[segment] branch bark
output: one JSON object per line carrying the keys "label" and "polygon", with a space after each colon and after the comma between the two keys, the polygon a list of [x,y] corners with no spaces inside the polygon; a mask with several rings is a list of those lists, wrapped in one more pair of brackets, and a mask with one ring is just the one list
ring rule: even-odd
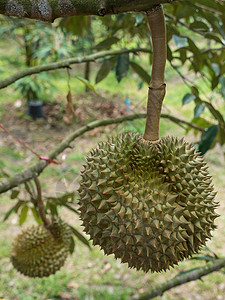
{"label": "branch bark", "polygon": [[107,0],[0,0],[0,13],[9,16],[14,16],[27,18],[36,19],[49,22],[53,22],[56,18],[61,17],[81,15],[94,15],[103,16],[109,14],[116,14],[135,11],[136,12],[147,11],[155,5],[163,3],[171,3],[175,0]]}
{"label": "branch bark", "polygon": [[43,202],[41,186],[40,182],[37,176],[35,179],[34,177],[35,186],[36,184],[37,194],[37,200],[39,213],[45,227],[48,228],[48,227],[51,223],[49,219],[46,217],[44,204]]}
{"label": "branch bark", "polygon": [[87,62],[92,62],[105,57],[109,56],[113,56],[126,53],[135,53],[140,52],[147,53],[151,53],[151,51],[146,49],[140,48],[135,48],[133,49],[124,49],[118,50],[102,51],[97,53],[82,57],[75,57],[60,61],[55,63],[51,63],[39,66],[32,67],[18,72],[13,75],[6,78],[2,80],[0,80],[0,89],[6,88],[7,87],[18,80],[27,76],[47,71],[50,71],[58,69],[69,68],[71,65],[76,64]]}
{"label": "branch bark", "polygon": [[[48,156],[50,159],[54,159],[61,153],[66,149],[70,147],[71,142],[72,142],[77,138],[81,136],[85,133],[98,127],[106,126],[108,125],[121,123],[127,121],[132,121],[138,119],[142,119],[146,118],[146,113],[141,113],[139,114],[135,114],[113,119],[99,120],[92,122],[84,126],[77,130],[67,137],[54,149],[52,151]],[[46,161],[42,160],[37,163],[26,169],[12,176],[13,177],[6,178],[0,181],[0,194],[5,192],[19,185],[37,177],[46,167],[48,165]],[[182,123],[200,131],[204,132],[204,129],[195,125],[166,114],[161,114],[161,118],[166,118],[176,123]]]}
{"label": "branch bark", "polygon": [[158,285],[149,291],[141,294],[139,295],[134,295],[131,300],[147,300],[152,299],[158,296],[162,296],[163,295],[165,291],[169,290],[175,287],[191,281],[194,281],[202,278],[202,277],[219,270],[224,267],[225,267],[225,258],[221,258],[212,263],[209,263],[205,266],[194,270],[179,276],[177,276],[170,280]]}

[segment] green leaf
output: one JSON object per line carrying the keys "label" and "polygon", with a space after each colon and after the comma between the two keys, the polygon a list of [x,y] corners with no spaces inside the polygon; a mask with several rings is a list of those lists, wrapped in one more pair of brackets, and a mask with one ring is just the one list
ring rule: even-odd
{"label": "green leaf", "polygon": [[71,237],[70,248],[69,250],[71,254],[73,254],[75,247],[75,242],[73,237]]}
{"label": "green leaf", "polygon": [[116,74],[117,81],[119,82],[127,75],[129,68],[129,53],[125,54],[122,54],[117,56]]}
{"label": "green leaf", "polygon": [[193,95],[189,93],[188,93],[183,97],[182,101],[182,105],[185,105],[193,101],[193,99],[194,101],[196,97]]}
{"label": "green leaf", "polygon": [[65,31],[73,33],[75,35],[83,37],[86,32],[87,34],[87,32],[89,28],[88,16],[74,16],[72,17],[62,18],[60,22],[59,26],[65,30]]}
{"label": "green leaf", "polygon": [[219,129],[218,125],[212,125],[212,126],[208,128],[204,134],[202,136],[199,146],[199,150],[203,156],[210,148],[210,147],[214,141],[219,131]]}
{"label": "green leaf", "polygon": [[219,81],[221,85],[221,87],[220,91],[223,97],[225,98],[225,76],[222,77],[221,76]]}
{"label": "green leaf", "polygon": [[8,210],[4,217],[3,221],[6,221],[14,211],[16,213],[21,205],[25,202],[21,201],[18,201],[15,205]]}
{"label": "green leaf", "polygon": [[112,45],[118,43],[120,39],[116,37],[110,37],[106,39],[101,42],[94,47],[94,49],[98,50],[109,49],[110,49]]}
{"label": "green leaf", "polygon": [[194,260],[200,260],[211,261],[215,261],[215,259],[208,256],[194,256],[189,259]]}
{"label": "green leaf", "polygon": [[194,21],[194,22],[190,24],[190,29],[193,29],[201,31],[209,31],[209,28],[204,22],[200,21]]}
{"label": "green leaf", "polygon": [[37,211],[35,207],[32,207],[31,210],[34,218],[37,223],[41,225],[42,223],[43,225],[43,222],[38,211]]}
{"label": "green leaf", "polygon": [[47,201],[54,205],[64,205],[70,201],[72,202],[75,196],[75,192],[68,192],[64,194],[60,197],[46,197]]}
{"label": "green leaf", "polygon": [[181,275],[187,274],[191,272],[202,268],[200,267],[195,267],[197,268],[193,268],[186,271],[181,272],[175,276],[175,278],[178,277],[183,276]]}
{"label": "green leaf", "polygon": [[14,190],[16,189],[12,190],[10,197],[12,199],[16,199],[18,196],[20,192],[20,190]]}
{"label": "green leaf", "polygon": [[91,249],[89,242],[79,231],[74,228],[75,227],[70,226],[71,229],[74,235],[85,245],[90,249]]}
{"label": "green leaf", "polygon": [[116,57],[113,57],[109,59],[104,61],[101,66],[97,74],[96,79],[96,84],[100,82],[108,76],[108,75],[115,65],[116,61]]}
{"label": "green leaf", "polygon": [[24,185],[26,190],[33,200],[34,197],[35,199],[35,196],[32,191],[32,186],[31,182],[25,182]]}
{"label": "green leaf", "polygon": [[204,105],[200,103],[196,103],[196,105],[194,111],[194,118],[198,117],[203,113],[205,109],[205,105]]}
{"label": "green leaf", "polygon": [[211,123],[207,120],[201,117],[196,117],[198,118],[194,118],[191,122],[192,123],[199,126],[199,127],[206,128],[210,127],[212,124],[213,123]]}
{"label": "green leaf", "polygon": [[215,41],[220,43],[223,44],[221,40],[216,34],[212,33],[206,33],[205,36],[205,38],[210,39],[216,40]]}
{"label": "green leaf", "polygon": [[56,204],[47,203],[46,208],[49,207],[51,214],[52,215],[58,215],[58,210]]}
{"label": "green leaf", "polygon": [[132,68],[139,76],[142,80],[148,84],[150,83],[151,78],[149,74],[138,64],[132,61],[131,60],[130,64]]}
{"label": "green leaf", "polygon": [[68,204],[63,204],[63,206],[67,208],[77,214],[80,215],[79,211],[78,211],[72,207]]}
{"label": "green leaf", "polygon": [[19,217],[19,224],[20,226],[26,221],[28,213],[28,207],[26,204],[21,210]]}
{"label": "green leaf", "polygon": [[99,95],[96,91],[93,85],[91,85],[89,81],[79,76],[76,76],[76,78],[86,85],[89,89],[91,89],[98,97]]}

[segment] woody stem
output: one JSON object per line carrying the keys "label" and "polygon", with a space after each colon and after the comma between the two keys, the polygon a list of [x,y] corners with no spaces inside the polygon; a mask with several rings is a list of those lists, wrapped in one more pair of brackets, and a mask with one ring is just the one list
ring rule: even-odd
{"label": "woody stem", "polygon": [[49,219],[46,217],[44,205],[42,197],[42,194],[40,182],[38,178],[36,178],[38,177],[34,178],[35,186],[36,184],[37,194],[37,200],[39,213],[42,220],[46,228],[47,227],[51,224],[49,223],[51,223]]}
{"label": "woody stem", "polygon": [[164,77],[166,61],[167,54],[166,35],[166,28],[165,19],[162,6],[158,5],[153,8],[152,10],[147,12],[147,17],[149,24],[152,38],[153,50],[153,60],[151,81],[149,87],[148,99],[147,110],[147,117],[145,130],[144,137],[145,140],[153,141],[157,141],[159,138],[159,126],[162,103],[165,96],[166,90],[166,85],[164,81]]}

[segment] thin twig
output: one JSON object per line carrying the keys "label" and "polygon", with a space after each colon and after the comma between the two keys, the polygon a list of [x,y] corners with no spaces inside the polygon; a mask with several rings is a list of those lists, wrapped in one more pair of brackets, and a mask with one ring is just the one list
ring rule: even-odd
{"label": "thin twig", "polygon": [[49,223],[51,223],[49,219],[46,217],[44,203],[43,203],[41,187],[40,182],[37,176],[36,178],[35,176],[34,181],[36,186],[37,192],[37,201],[39,213],[42,220],[46,228],[47,227],[51,224]]}

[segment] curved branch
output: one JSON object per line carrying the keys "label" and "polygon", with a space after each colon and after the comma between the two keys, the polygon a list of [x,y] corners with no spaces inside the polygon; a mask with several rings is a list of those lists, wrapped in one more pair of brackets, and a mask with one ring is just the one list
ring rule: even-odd
{"label": "curved branch", "polygon": [[[96,128],[113,124],[118,124],[127,121],[132,121],[138,119],[142,119],[146,118],[146,113],[141,113],[139,114],[135,114],[113,119],[99,120],[92,122],[82,127],[74,132],[63,140],[48,156],[50,159],[54,159],[61,153],[66,149],[70,147],[71,142],[72,142],[77,138],[81,136],[85,133]],[[15,187],[36,177],[45,169],[47,165],[48,165],[46,161],[42,160],[37,163],[26,169],[12,176],[13,177],[6,178],[0,181],[0,194],[5,192]],[[166,118],[176,123],[182,123],[200,131],[204,132],[204,129],[195,125],[166,114],[161,114],[161,118]]]}
{"label": "curved branch", "polygon": [[58,69],[67,68],[71,67],[70,66],[70,65],[82,63],[87,62],[95,61],[101,58],[103,58],[107,56],[112,56],[127,53],[136,53],[138,52],[151,53],[151,51],[146,49],[140,48],[136,48],[132,49],[124,49],[118,50],[104,51],[82,57],[77,57],[71,58],[61,61],[55,63],[51,63],[39,66],[32,67],[18,72],[13,75],[6,78],[2,80],[0,80],[0,89],[6,88],[8,86],[20,79],[30,75],[40,73],[46,71],[50,71]]}
{"label": "curved branch", "polygon": [[32,1],[28,0],[0,0],[0,13],[9,16],[14,16],[27,18],[36,19],[49,22],[53,22],[56,18],[61,17],[81,15],[94,15],[103,16],[109,14],[116,14],[135,11],[136,12],[146,11],[150,9],[155,5],[162,3],[172,3],[174,0],[106,0],[38,0]]}
{"label": "curved branch", "polygon": [[44,205],[42,197],[41,185],[39,180],[38,177],[35,177],[34,180],[36,186],[37,192],[37,200],[39,213],[42,220],[45,226],[46,227],[47,227],[51,224],[50,220],[46,217]]}
{"label": "curved branch", "polygon": [[219,270],[224,267],[225,267],[225,258],[221,258],[212,263],[207,263],[207,265],[203,267],[194,270],[179,276],[177,276],[170,280],[158,285],[152,289],[147,292],[143,293],[139,295],[134,295],[131,300],[147,300],[152,299],[158,296],[162,296],[164,292],[171,289],[175,287],[191,281],[194,281],[202,278],[202,277]]}

